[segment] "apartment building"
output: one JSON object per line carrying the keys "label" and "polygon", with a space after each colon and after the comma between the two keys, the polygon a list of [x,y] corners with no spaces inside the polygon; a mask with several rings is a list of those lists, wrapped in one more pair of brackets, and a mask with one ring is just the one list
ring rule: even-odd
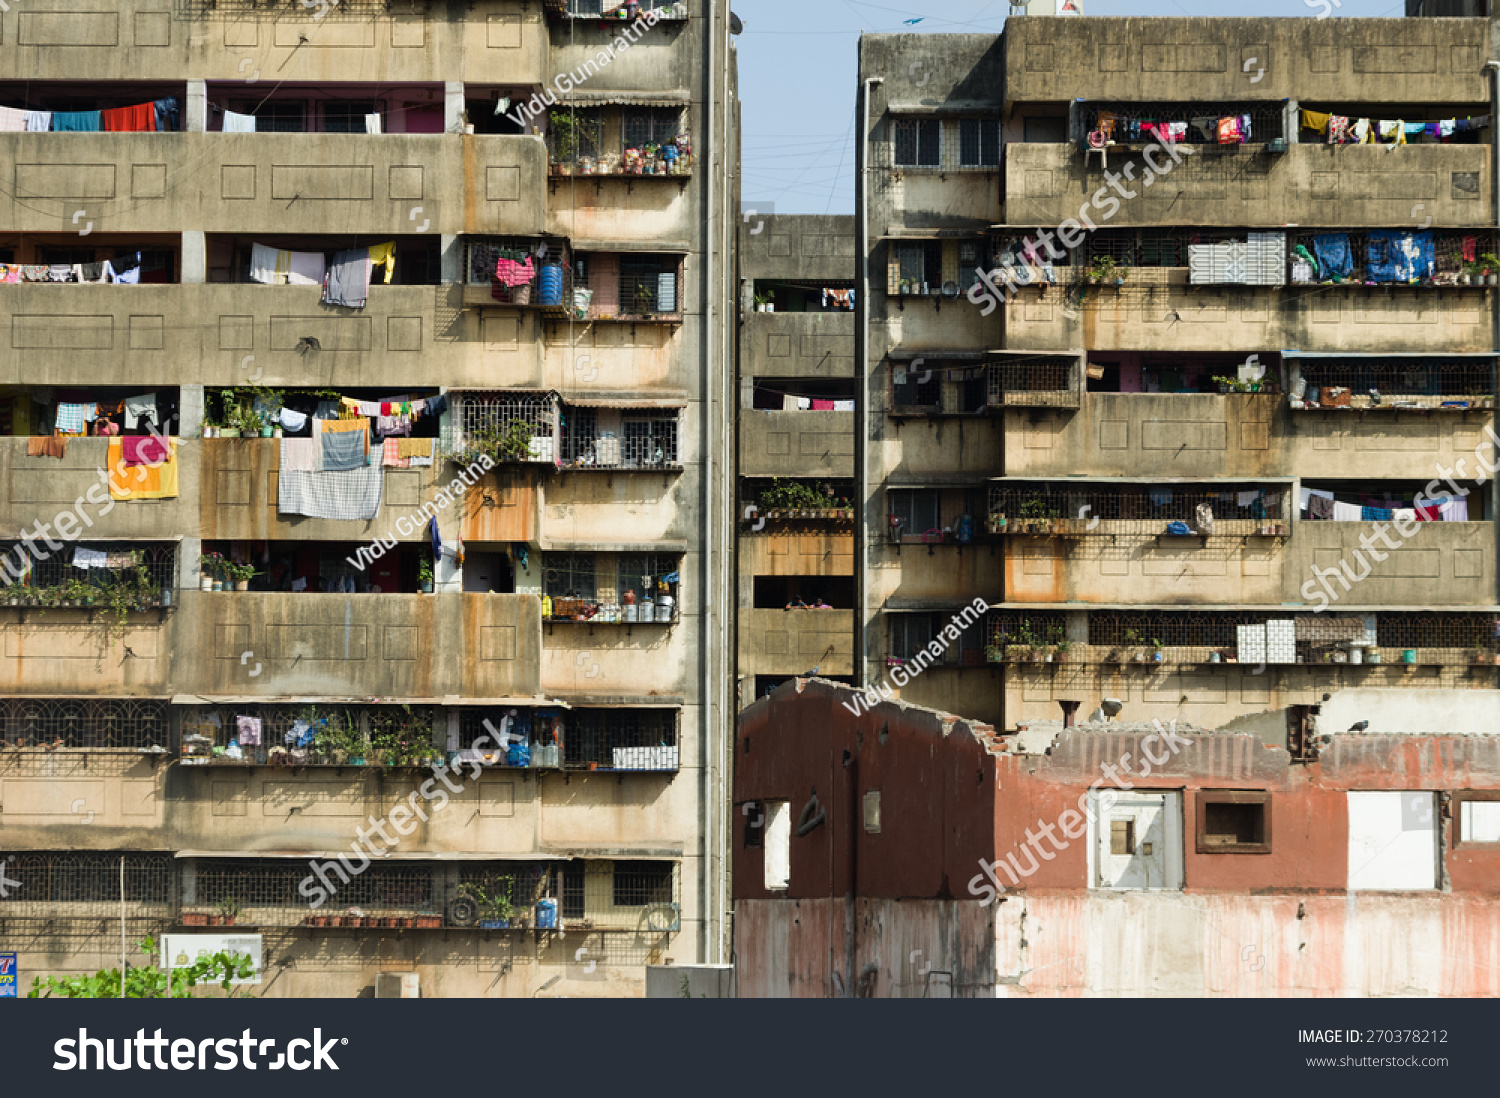
{"label": "apartment building", "polygon": [[[1060,718],[1059,702],[1139,720],[1176,718],[1213,729],[1244,713],[1316,703],[1327,693],[1355,688],[1494,689],[1497,662],[1493,419],[1497,275],[1493,56],[1487,19],[1026,18],[1010,18],[1003,36],[865,36],[860,44],[859,249],[863,264],[857,336],[856,490],[870,505],[856,537],[858,683],[1005,728]],[[979,599],[990,607],[981,624],[961,612]]]}
{"label": "apartment building", "polygon": [[398,972],[424,996],[641,995],[645,966],[725,957],[724,768],[731,660],[714,641],[729,621],[727,362],[732,354],[732,64],[727,3],[483,0],[470,4],[213,0],[61,2],[0,13],[2,143],[16,180],[0,203],[0,259],[5,265],[0,518],[8,577],[0,596],[0,844],[10,885],[0,889],[0,939],[28,977],[118,964],[118,920],[132,938],[168,931],[261,936],[264,996],[356,996]]}
{"label": "apartment building", "polygon": [[804,678],[785,684],[741,713],[736,760],[735,932],[738,992],[742,997],[883,998],[1450,996],[1493,997],[1497,970],[1487,963],[1500,915],[1495,899],[1500,815],[1495,727],[1500,699],[1495,691],[1354,687],[1312,705],[1260,712],[1209,730],[1178,723],[1051,721],[1014,732],[898,700],[863,708],[859,690]]}
{"label": "apartment building", "polygon": [[778,215],[745,211],[739,228],[738,437],[738,702],[741,708],[794,676],[813,672],[836,681],[852,681],[855,590],[853,546],[856,510],[853,476],[855,268],[853,218],[846,216]]}

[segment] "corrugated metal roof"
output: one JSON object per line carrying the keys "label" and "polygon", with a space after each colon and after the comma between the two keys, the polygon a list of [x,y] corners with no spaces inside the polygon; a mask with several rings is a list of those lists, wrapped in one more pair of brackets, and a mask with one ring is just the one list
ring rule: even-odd
{"label": "corrugated metal roof", "polygon": [[692,94],[685,90],[668,91],[639,92],[617,91],[576,91],[558,101],[557,107],[572,106],[588,108],[600,106],[615,105],[651,107],[686,107],[692,104]]}
{"label": "corrugated metal roof", "polygon": [[633,398],[591,395],[587,396],[572,396],[564,392],[561,399],[570,407],[591,408],[639,409],[680,409],[686,407],[689,402],[685,394],[647,398]]}

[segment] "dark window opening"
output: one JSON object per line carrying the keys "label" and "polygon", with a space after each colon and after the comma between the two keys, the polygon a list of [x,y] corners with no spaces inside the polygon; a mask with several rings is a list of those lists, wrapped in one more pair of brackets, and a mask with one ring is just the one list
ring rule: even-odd
{"label": "dark window opening", "polygon": [[809,610],[828,609],[845,610],[852,609],[854,597],[854,581],[852,576],[758,576],[754,577],[754,608],[759,609],[778,609]]}
{"label": "dark window opening", "polygon": [[742,806],[745,821],[744,844],[745,848],[762,848],[764,844],[764,807],[756,802],[750,802]]}
{"label": "dark window opening", "polygon": [[1000,162],[1000,121],[995,119],[964,119],[959,122],[960,140],[959,165],[968,167],[987,166],[998,166]]}
{"label": "dark window opening", "polygon": [[1271,848],[1270,794],[1257,792],[1224,792],[1202,791],[1197,794],[1198,803],[1196,847],[1198,853],[1269,853]]}
{"label": "dark window opening", "polygon": [[940,144],[941,122],[937,118],[925,119],[899,119],[894,124],[895,165],[899,166],[936,167],[940,165]]}
{"label": "dark window opening", "polygon": [[612,900],[614,907],[672,903],[673,899],[674,865],[669,862],[615,862],[613,870]]}

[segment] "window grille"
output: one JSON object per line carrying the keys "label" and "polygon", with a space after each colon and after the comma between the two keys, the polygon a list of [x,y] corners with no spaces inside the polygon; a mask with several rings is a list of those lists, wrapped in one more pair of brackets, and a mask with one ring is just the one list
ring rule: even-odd
{"label": "window grille", "polygon": [[384,114],[382,101],[339,101],[325,101],[321,104],[322,124],[322,133],[363,134],[367,132],[366,116],[373,114]]}
{"label": "window grille", "polygon": [[[498,285],[495,280],[498,259],[503,258],[521,260],[531,256],[534,271],[538,273],[543,265],[562,265],[564,280],[564,301],[569,298],[573,282],[573,257],[565,241],[558,238],[492,237],[466,237],[464,241],[464,268],[466,281],[470,284],[491,285],[497,302],[540,304],[536,298],[536,275],[528,285],[514,287]],[[547,258],[537,257],[535,253],[541,244],[547,245]],[[518,302],[517,296],[526,296],[530,301]]]}
{"label": "window grille", "polygon": [[664,145],[674,142],[683,131],[684,111],[680,108],[633,108],[624,113],[622,133],[623,147],[642,148],[647,145]]}
{"label": "window grille", "polygon": [[894,122],[894,164],[899,167],[938,167],[940,163],[940,136],[941,120],[934,118],[898,119]]}
{"label": "window grille", "polygon": [[[478,393],[469,392],[456,396],[457,422],[454,443],[455,457],[463,461],[473,461],[482,453],[488,453],[495,461],[553,463],[558,412],[556,398],[549,394],[516,392]],[[524,444],[527,448],[523,456],[519,447]]]}
{"label": "window grille", "polygon": [[[1451,359],[1383,357],[1379,358],[1299,358],[1291,360],[1305,383],[1305,401],[1336,405],[1345,400],[1351,407],[1398,410],[1404,407],[1439,407],[1445,402],[1464,404],[1475,398],[1493,396],[1491,377],[1493,359]],[[1351,391],[1341,397],[1334,395],[1340,388]],[[1333,394],[1325,391],[1334,386]]]}
{"label": "window grille", "polygon": [[[916,659],[954,621],[955,613],[946,611],[925,613],[892,613],[887,615],[888,629],[889,657],[900,662]],[[938,641],[944,650],[938,657],[932,658],[930,653],[921,656],[924,666],[957,666],[964,662],[962,654],[965,650],[977,653],[983,646],[985,639],[984,623],[981,619],[968,627],[961,628],[961,640],[955,644],[945,639]]]}
{"label": "window grille", "polygon": [[5,876],[19,883],[19,887],[0,890],[0,920],[21,920],[119,919],[121,908],[121,863],[124,859],[124,896],[127,920],[169,920],[173,901],[173,868],[171,854],[62,851],[31,851],[11,854],[3,865]]}
{"label": "window grille", "polygon": [[667,903],[671,903],[674,897],[675,863],[667,862],[615,862],[613,872],[613,904],[617,907],[641,906]]}
{"label": "window grille", "polygon": [[915,369],[898,365],[893,371],[892,402],[893,408],[905,411],[940,411],[943,370],[925,362],[921,368]]}
{"label": "window grille", "polygon": [[987,662],[1019,662],[1029,660],[1047,646],[1055,646],[1066,638],[1066,618],[1062,612],[1005,610],[988,612],[985,619],[985,649]]}
{"label": "window grille", "polygon": [[1080,403],[1078,360],[1071,356],[1008,358],[987,364],[987,401],[990,406],[1000,407],[1078,407]]}
{"label": "window grille", "polygon": [[[236,706],[196,706],[183,709],[181,724],[183,757],[214,765],[253,765],[344,766],[363,758],[365,765],[401,764],[420,765],[433,760],[435,709],[424,706],[380,705],[277,705],[243,704]],[[261,721],[259,745],[240,744],[236,717],[255,717]],[[213,748],[226,748],[234,738],[241,757],[213,753]]]}
{"label": "window grille", "polygon": [[892,164],[898,168],[924,168],[945,171],[988,170],[999,167],[1002,144],[1001,125],[999,118],[940,119],[936,118],[898,118],[892,124]]}
{"label": "window grille", "polygon": [[941,492],[936,489],[889,489],[887,493],[888,516],[895,521],[891,523],[893,535],[903,537],[921,535],[941,529]]}
{"label": "window grille", "polygon": [[[633,596],[637,610],[637,622],[660,621],[661,607],[656,604],[663,593],[672,596],[672,621],[677,621],[680,586],[680,557],[656,554],[567,553],[549,552],[543,556],[544,594],[552,599],[553,620],[624,621],[622,610],[627,592]],[[653,603],[650,618],[645,617],[644,603],[649,598]]]}
{"label": "window grille", "polygon": [[124,698],[0,698],[0,744],[15,747],[118,748],[137,749],[171,744],[168,703],[160,700]]}
{"label": "window grille", "polygon": [[[161,591],[175,586],[176,543],[108,542],[78,542],[76,548],[104,552],[107,560],[104,567],[79,568],[73,565],[74,554],[69,548],[39,560],[20,542],[8,541],[0,543],[0,599],[19,598],[32,603],[54,605],[61,601],[83,601],[93,597],[95,604],[102,605],[105,598],[102,590],[97,594],[64,589],[60,586],[73,581],[83,582],[91,589],[103,589],[118,584],[137,585],[131,604],[137,607],[159,607]],[[145,572],[145,591],[139,588],[140,568]],[[24,579],[16,578],[24,569]]]}
{"label": "window grille", "polygon": [[1051,482],[992,482],[989,491],[989,531],[994,534],[1066,534],[1072,536],[1150,536],[1166,534],[1168,522],[1185,522],[1191,533],[1199,535],[1234,536],[1286,534],[1291,508],[1289,485],[1241,483],[1204,485],[1162,484],[1103,485],[1096,482],[1076,485]]}
{"label": "window grille", "polygon": [[550,161],[554,165],[577,166],[586,161],[597,162],[604,147],[605,113],[597,109],[584,109],[562,106],[553,108],[549,114],[546,138]]}
{"label": "window grille", "polygon": [[622,257],[619,262],[619,307],[621,316],[677,315],[683,312],[680,291],[680,260],[676,257]]}
{"label": "window grille", "polygon": [[998,166],[1000,162],[1000,123],[998,119],[961,119],[958,124],[960,140],[959,165],[966,167],[983,167]]}
{"label": "window grille", "polygon": [[[361,859],[348,853],[348,867],[338,860],[319,863],[320,874],[306,859],[197,859],[194,865],[183,867],[182,911],[212,913],[222,904],[238,906],[237,924],[266,927],[306,925],[312,917],[340,918],[353,907],[372,920],[423,913],[442,914],[448,894],[433,866],[383,863],[375,858],[360,871]],[[312,910],[309,895],[317,886],[330,890],[326,903]],[[307,893],[302,891],[303,881],[312,881]],[[378,850],[381,840],[372,840]]]}
{"label": "window grille", "polygon": [[620,710],[574,709],[567,716],[568,730],[565,738],[563,758],[566,766],[619,771],[676,771],[680,765],[677,710],[624,709]]}
{"label": "window grille", "polygon": [[599,410],[564,406],[563,465],[578,468],[680,468],[679,441],[679,412],[674,409],[652,410],[620,410],[608,419],[610,426],[601,428]]}

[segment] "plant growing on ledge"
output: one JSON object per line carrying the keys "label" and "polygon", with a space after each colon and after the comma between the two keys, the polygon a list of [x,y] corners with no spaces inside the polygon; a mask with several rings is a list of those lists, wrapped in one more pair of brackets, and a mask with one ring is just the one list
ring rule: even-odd
{"label": "plant growing on ledge", "polygon": [[505,928],[521,912],[511,900],[515,879],[512,875],[486,876],[479,881],[465,882],[459,886],[458,893],[473,899],[480,908],[480,927],[486,929]]}
{"label": "plant growing on ledge", "polygon": [[1100,285],[1112,284],[1121,285],[1128,276],[1129,268],[1106,254],[1093,257],[1087,269],[1087,279],[1091,284]]}
{"label": "plant growing on ledge", "polygon": [[423,593],[432,593],[434,584],[434,576],[433,561],[430,551],[423,551],[420,555],[418,561],[418,582],[419,590]]}
{"label": "plant growing on ledge", "polygon": [[253,564],[235,564],[227,560],[223,562],[222,569],[226,579],[233,582],[237,590],[248,590],[248,583],[256,574],[256,570]]}
{"label": "plant growing on ledge", "polygon": [[533,426],[517,419],[503,426],[489,427],[473,432],[466,440],[465,448],[454,457],[464,464],[472,464],[487,455],[495,464],[524,462],[530,459],[533,434]]}
{"label": "plant growing on ledge", "polygon": [[236,917],[242,912],[241,902],[234,895],[227,895],[220,900],[216,906],[218,925],[232,926],[235,922]]}

